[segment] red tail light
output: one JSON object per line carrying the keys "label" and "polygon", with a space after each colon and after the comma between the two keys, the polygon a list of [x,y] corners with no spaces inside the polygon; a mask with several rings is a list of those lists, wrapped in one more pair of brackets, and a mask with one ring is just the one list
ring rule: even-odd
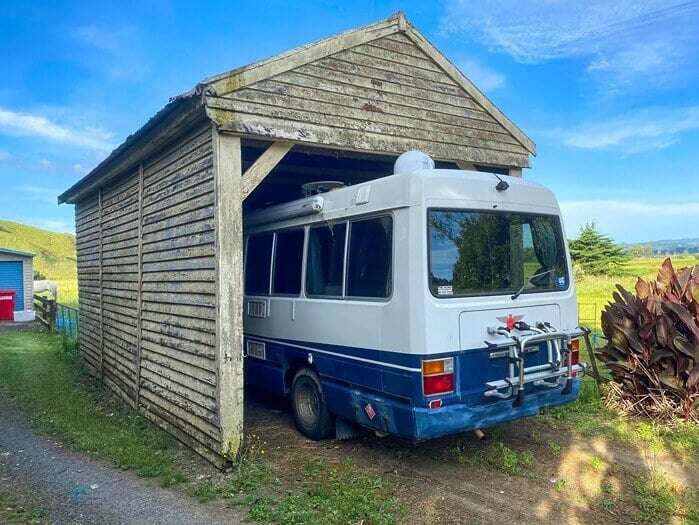
{"label": "red tail light", "polygon": [[[579,349],[580,339],[575,339],[570,342],[571,357],[571,361],[572,365],[577,365],[579,362]],[[576,377],[577,373],[573,372],[571,376]]]}
{"label": "red tail light", "polygon": [[454,391],[454,375],[453,358],[447,358],[433,360],[423,361],[422,365],[423,379],[423,391],[426,396],[449,393]]}

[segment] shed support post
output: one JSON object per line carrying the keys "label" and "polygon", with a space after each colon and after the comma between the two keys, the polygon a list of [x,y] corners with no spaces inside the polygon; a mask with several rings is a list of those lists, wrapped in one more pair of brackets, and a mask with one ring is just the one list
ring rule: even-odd
{"label": "shed support post", "polygon": [[262,154],[246,171],[242,177],[242,200],[245,200],[248,196],[276,166],[286,154],[293,146],[293,143],[277,141],[270,145]]}
{"label": "shed support post", "polygon": [[217,312],[216,335],[218,372],[217,382],[222,456],[234,458],[240,448],[243,432],[243,255],[242,177],[241,142],[239,137],[222,133],[213,125],[213,145],[216,201],[216,252]]}

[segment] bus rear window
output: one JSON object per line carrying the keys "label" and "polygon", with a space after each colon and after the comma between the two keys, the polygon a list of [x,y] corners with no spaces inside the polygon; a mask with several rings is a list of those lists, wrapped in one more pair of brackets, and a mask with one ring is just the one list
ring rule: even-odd
{"label": "bus rear window", "polygon": [[431,292],[438,297],[477,295],[490,295],[514,293],[522,289],[522,293],[568,289],[569,279],[561,226],[558,217],[549,215],[503,212],[447,210],[429,210],[428,215],[429,262],[429,284]]}

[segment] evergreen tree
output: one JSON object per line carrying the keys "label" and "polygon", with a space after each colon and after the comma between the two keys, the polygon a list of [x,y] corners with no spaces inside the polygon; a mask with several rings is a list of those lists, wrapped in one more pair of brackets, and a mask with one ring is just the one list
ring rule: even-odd
{"label": "evergreen tree", "polygon": [[595,274],[614,274],[618,272],[630,258],[624,248],[599,232],[594,223],[589,223],[582,228],[578,237],[569,243],[571,257],[586,273]]}

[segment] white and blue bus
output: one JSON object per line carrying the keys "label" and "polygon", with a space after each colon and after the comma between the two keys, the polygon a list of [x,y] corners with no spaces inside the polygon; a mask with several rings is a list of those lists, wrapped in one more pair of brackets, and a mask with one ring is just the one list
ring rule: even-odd
{"label": "white and blue bus", "polygon": [[416,441],[486,427],[539,413],[540,408],[568,403],[577,397],[585,365],[578,361],[577,306],[569,256],[556,200],[551,191],[523,179],[469,171],[432,169],[398,170],[396,174],[257,211],[245,217],[245,256],[244,341],[246,386],[289,398],[296,425],[303,434],[315,440],[334,436],[337,420]]}

